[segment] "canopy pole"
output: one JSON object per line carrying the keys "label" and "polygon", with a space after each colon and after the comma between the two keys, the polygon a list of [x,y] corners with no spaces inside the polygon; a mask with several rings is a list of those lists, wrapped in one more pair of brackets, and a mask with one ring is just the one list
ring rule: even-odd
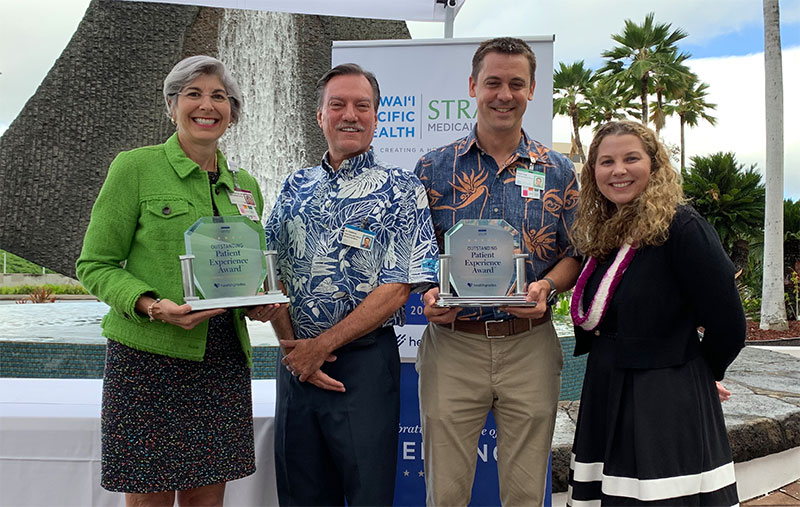
{"label": "canopy pole", "polygon": [[444,32],[444,38],[453,38],[453,28],[455,17],[455,8],[457,3],[456,0],[445,0],[445,9]]}

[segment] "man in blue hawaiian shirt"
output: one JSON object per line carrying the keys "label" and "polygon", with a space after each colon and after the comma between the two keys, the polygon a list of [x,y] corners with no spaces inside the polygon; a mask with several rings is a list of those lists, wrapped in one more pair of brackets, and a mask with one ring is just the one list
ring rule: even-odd
{"label": "man in blue hawaiian shirt", "polygon": [[286,180],[265,229],[269,247],[278,251],[278,274],[290,299],[289,312],[275,310],[272,321],[280,340],[285,370],[279,367],[275,433],[275,460],[280,505],[344,505],[389,505],[393,503],[399,418],[399,356],[393,326],[405,323],[404,306],[410,292],[426,290],[437,278],[434,261],[438,253],[423,186],[412,172],[378,163],[370,146],[377,120],[380,91],[374,75],[351,63],[330,69],[318,82],[319,100],[317,119],[329,146],[321,165],[294,172]]}
{"label": "man in blue hawaiian shirt", "polygon": [[[497,462],[502,505],[539,505],[543,504],[547,466],[559,394],[562,359],[560,344],[550,319],[548,300],[573,286],[580,267],[568,233],[576,209],[578,192],[574,167],[569,160],[529,137],[522,129],[522,117],[535,90],[535,55],[521,39],[499,38],[483,42],[474,54],[468,92],[477,102],[477,125],[471,135],[423,156],[415,170],[427,191],[436,233],[441,247],[443,234],[461,219],[504,219],[520,233],[522,252],[529,255],[526,262],[527,300],[538,304],[534,307],[448,309],[436,306],[437,287],[424,294],[425,314],[430,323],[423,335],[417,359],[428,505],[468,505],[476,463],[478,438],[490,409],[497,424]],[[544,187],[540,192],[521,184],[523,169],[544,173]]]}

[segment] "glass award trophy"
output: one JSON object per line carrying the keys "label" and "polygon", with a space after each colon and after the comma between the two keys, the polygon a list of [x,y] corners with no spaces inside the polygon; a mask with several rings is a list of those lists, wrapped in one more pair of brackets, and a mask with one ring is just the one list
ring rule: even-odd
{"label": "glass award trophy", "polygon": [[[439,277],[440,291],[437,305],[446,307],[511,306],[535,306],[537,302],[527,302],[525,262],[529,255],[520,253],[520,245],[519,232],[502,219],[482,220],[462,219],[445,234],[444,248],[446,253],[439,256]],[[451,287],[455,289],[457,295],[451,294]]]}
{"label": "glass award trophy", "polygon": [[[285,303],[289,301],[279,289],[275,267],[277,252],[265,250],[266,246],[263,230],[259,224],[244,216],[200,217],[184,234],[186,254],[180,257],[185,302],[191,305],[193,311],[220,308],[242,307],[278,303]],[[265,293],[259,294],[262,283]],[[202,295],[203,299],[197,297],[196,290]]]}

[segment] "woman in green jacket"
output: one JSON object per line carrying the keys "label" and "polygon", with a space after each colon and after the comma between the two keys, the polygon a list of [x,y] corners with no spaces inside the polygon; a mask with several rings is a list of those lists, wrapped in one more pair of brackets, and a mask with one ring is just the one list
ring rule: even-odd
{"label": "woman in green jacket", "polygon": [[163,90],[169,116],[178,131],[163,144],[120,153],[112,163],[94,206],[77,267],[77,275],[87,289],[112,308],[102,321],[103,335],[108,338],[101,421],[102,439],[102,486],[108,490],[125,492],[127,505],[173,505],[176,493],[180,505],[222,505],[226,482],[252,474],[255,470],[250,374],[251,350],[243,310],[211,310],[192,312],[189,304],[180,304],[183,298],[179,256],[184,253],[184,233],[200,216],[240,214],[226,192],[235,189],[251,191],[260,218],[264,202],[256,180],[244,171],[230,169],[216,143],[239,118],[242,102],[240,88],[221,62],[208,56],[193,56],[178,63],[166,77]]}

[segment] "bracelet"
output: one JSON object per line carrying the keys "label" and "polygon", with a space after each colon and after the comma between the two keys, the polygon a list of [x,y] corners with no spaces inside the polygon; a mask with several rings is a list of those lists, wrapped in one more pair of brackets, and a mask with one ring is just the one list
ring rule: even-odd
{"label": "bracelet", "polygon": [[155,305],[156,304],[160,302],[161,300],[160,298],[156,298],[153,303],[150,304],[147,309],[147,313],[151,322],[156,320],[153,316],[153,309]]}

